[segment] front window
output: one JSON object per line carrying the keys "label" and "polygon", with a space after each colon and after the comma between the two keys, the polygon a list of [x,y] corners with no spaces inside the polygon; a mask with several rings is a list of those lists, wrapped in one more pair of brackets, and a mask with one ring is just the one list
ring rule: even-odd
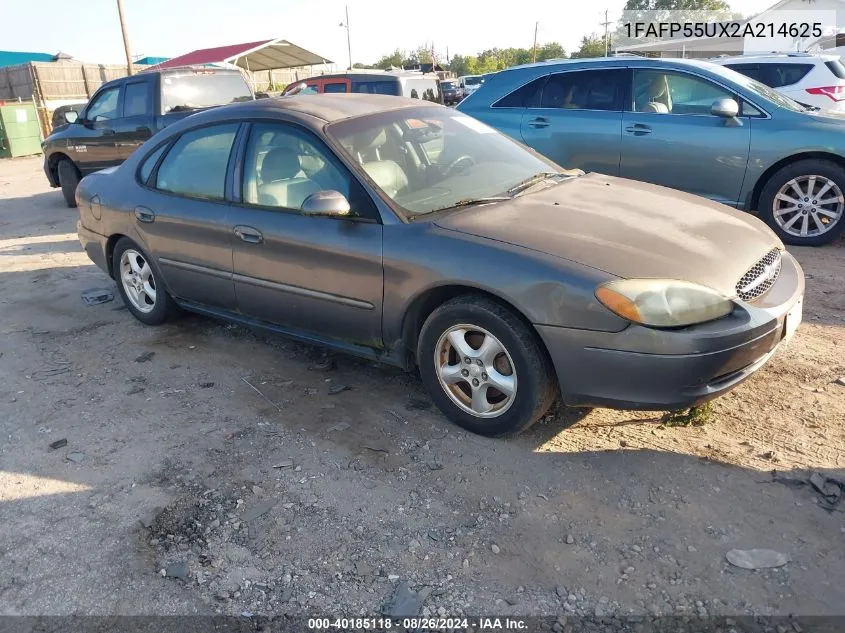
{"label": "front window", "polygon": [[223,73],[212,71],[199,71],[183,74],[170,73],[162,75],[162,107],[163,113],[216,106],[251,99],[252,95],[248,86],[240,73]]}
{"label": "front window", "polygon": [[328,126],[327,132],[380,188],[386,196],[412,216],[463,205],[488,198],[510,197],[509,190],[539,174],[558,173],[560,168],[526,149],[483,123],[453,110],[443,108],[424,107],[390,111],[342,121]]}
{"label": "front window", "polygon": [[735,95],[714,83],[693,75],[657,70],[635,70],[633,94],[635,112],[648,112],[652,113],[709,115],[714,101],[724,98],[735,99]]}
{"label": "front window", "polygon": [[86,116],[88,120],[96,122],[110,120],[118,118],[118,108],[120,87],[114,87],[106,90],[99,94],[88,109]]}

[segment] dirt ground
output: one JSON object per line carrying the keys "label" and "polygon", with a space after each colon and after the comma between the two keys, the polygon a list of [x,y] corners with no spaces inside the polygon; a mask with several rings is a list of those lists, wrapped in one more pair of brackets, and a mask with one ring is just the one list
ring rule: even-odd
{"label": "dirt ground", "polygon": [[[660,424],[660,413],[596,410],[551,416],[519,438],[495,441],[473,436],[449,424],[432,406],[415,375],[337,355],[327,369],[317,349],[192,315],[156,329],[134,321],[118,299],[88,307],[80,296],[90,289],[114,289],[113,283],[82,254],[75,233],[76,215],[47,184],[38,158],[0,161],[0,556],[0,614],[378,614],[401,583],[414,592],[423,614],[600,614],[845,614],[845,504],[826,510],[823,497],[803,482],[810,472],[845,479],[845,386],[834,382],[845,375],[845,241],[820,249],[792,249],[808,275],[804,323],[795,338],[751,379],[715,403],[713,420],[703,426],[676,427]],[[745,570],[726,563],[727,551],[766,547],[790,557],[785,567]],[[801,479],[794,486],[773,479],[772,472]]]}

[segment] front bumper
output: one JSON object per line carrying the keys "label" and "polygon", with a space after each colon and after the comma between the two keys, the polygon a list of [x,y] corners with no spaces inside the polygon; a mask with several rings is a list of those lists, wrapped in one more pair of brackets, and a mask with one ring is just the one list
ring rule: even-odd
{"label": "front bumper", "polygon": [[111,275],[107,261],[106,251],[107,239],[106,237],[90,230],[83,226],[81,220],[77,220],[77,233],[82,247],[94,264],[108,274]]}
{"label": "front bumper", "polygon": [[769,292],[753,304],[740,303],[731,315],[708,323],[672,330],[650,328],[633,324],[618,333],[602,332],[547,326],[536,326],[553,360],[565,404],[572,406],[598,406],[623,409],[672,410],[698,405],[731,390],[764,365],[800,318],[800,305],[804,291],[804,275],[799,265],[790,254],[784,252],[781,275]]}

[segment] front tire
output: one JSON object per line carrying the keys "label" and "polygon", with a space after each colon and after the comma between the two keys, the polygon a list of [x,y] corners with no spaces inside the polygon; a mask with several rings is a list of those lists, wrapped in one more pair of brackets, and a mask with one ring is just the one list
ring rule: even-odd
{"label": "front tire", "polygon": [[558,393],[553,369],[536,334],[511,310],[485,297],[477,296],[460,296],[445,303],[432,312],[421,329],[417,351],[417,361],[424,384],[440,410],[454,423],[472,432],[491,437],[514,435],[528,428],[550,408]]}
{"label": "front tire", "polygon": [[164,287],[159,270],[153,261],[129,238],[123,237],[115,244],[112,266],[119,293],[130,312],[140,321],[148,325],[160,325],[174,315],[178,308]]}
{"label": "front tire", "polygon": [[69,159],[64,158],[59,161],[57,167],[57,171],[59,183],[66,203],[69,208],[73,208],[77,207],[75,196],[76,190],[80,180],[80,174],[76,167]]}
{"label": "front tire", "polygon": [[771,177],[762,190],[758,207],[760,217],[771,227],[784,243],[799,246],[816,246],[826,244],[836,239],[845,227],[845,169],[833,162],[821,159],[806,159],[784,166]]}

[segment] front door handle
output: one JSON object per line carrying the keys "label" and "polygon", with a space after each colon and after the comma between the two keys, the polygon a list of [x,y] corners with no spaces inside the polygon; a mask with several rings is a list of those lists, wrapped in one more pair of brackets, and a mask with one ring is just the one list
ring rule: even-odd
{"label": "front door handle", "polygon": [[248,243],[259,244],[263,243],[263,234],[255,228],[243,225],[238,225],[233,229],[236,236],[243,241]]}
{"label": "front door handle", "polygon": [[542,128],[548,127],[550,124],[549,120],[545,117],[536,117],[528,123],[529,127],[537,129]]}
{"label": "front door handle", "polygon": [[155,215],[153,211],[146,207],[137,206],[134,211],[136,219],[141,222],[148,223],[152,223],[155,219]]}
{"label": "front door handle", "polygon": [[653,130],[652,130],[651,126],[645,124],[637,123],[627,127],[625,131],[636,136],[640,136],[644,135],[651,134]]}

